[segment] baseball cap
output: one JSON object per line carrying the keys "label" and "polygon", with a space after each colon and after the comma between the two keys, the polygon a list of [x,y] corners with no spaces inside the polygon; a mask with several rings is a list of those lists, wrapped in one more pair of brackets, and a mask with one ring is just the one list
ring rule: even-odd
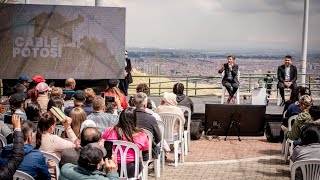
{"label": "baseball cap", "polygon": [[301,104],[307,105],[308,106],[312,106],[313,102],[312,98],[310,98],[312,97],[308,95],[304,95],[300,97],[299,102]]}
{"label": "baseball cap", "polygon": [[42,82],[46,82],[46,81],[42,76],[38,75],[36,76],[35,76],[32,78],[33,82],[37,84]]}
{"label": "baseball cap", "polygon": [[10,106],[16,107],[20,107],[21,103],[23,103],[25,101],[25,97],[23,93],[16,93],[14,94],[10,97],[9,102]]}
{"label": "baseball cap", "polygon": [[27,82],[31,83],[33,81],[26,75],[21,75],[18,80],[19,80],[20,83]]}
{"label": "baseball cap", "polygon": [[51,90],[49,86],[45,83],[43,82],[41,82],[37,84],[36,89],[39,90],[37,91],[41,93],[47,91]]}
{"label": "baseball cap", "polygon": [[90,143],[91,146],[99,149],[103,152],[103,156],[104,158],[107,154],[107,153],[105,148],[100,146],[97,142],[93,143]]}
{"label": "baseball cap", "polygon": [[73,97],[77,100],[84,101],[86,98],[86,93],[82,90],[79,90],[75,91],[75,92]]}

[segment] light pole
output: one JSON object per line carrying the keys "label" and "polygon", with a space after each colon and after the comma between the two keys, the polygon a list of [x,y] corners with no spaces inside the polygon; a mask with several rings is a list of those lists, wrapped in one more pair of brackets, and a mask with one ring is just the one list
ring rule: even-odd
{"label": "light pole", "polygon": [[301,82],[302,86],[305,86],[306,80],[306,71],[307,53],[308,33],[309,15],[309,0],[304,0],[304,11],[303,28],[302,45],[302,50],[301,55],[302,53],[301,62],[301,74],[302,72],[301,78]]}

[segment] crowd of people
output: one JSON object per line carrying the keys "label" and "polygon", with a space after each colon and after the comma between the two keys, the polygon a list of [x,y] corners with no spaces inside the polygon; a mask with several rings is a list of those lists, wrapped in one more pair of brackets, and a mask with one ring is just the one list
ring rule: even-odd
{"label": "crowd of people", "polygon": [[[72,78],[65,79],[65,87],[55,87],[47,84],[45,79],[41,76],[36,76],[31,79],[24,75],[19,77],[18,82],[13,88],[14,92],[8,96],[8,100],[4,101],[0,106],[0,133],[7,139],[8,145],[3,147],[0,154],[0,168],[4,169],[0,174],[1,179],[11,179],[16,170],[24,171],[36,179],[57,179],[57,169],[52,161],[47,162],[42,152],[51,153],[58,157],[60,170],[59,179],[118,179],[121,161],[118,153],[112,158],[106,158],[106,150],[104,146],[104,141],[119,140],[131,142],[137,145],[142,152],[143,162],[149,159],[149,142],[144,128],[153,134],[152,158],[158,158],[160,143],[163,136],[157,122],[162,120],[158,113],[165,112],[175,113],[183,117],[185,116],[177,105],[183,105],[189,107],[193,112],[193,103],[190,98],[184,95],[184,86],[180,83],[174,84],[173,93],[169,92],[165,93],[159,106],[148,98],[149,88],[145,83],[137,86],[137,93],[129,98],[119,89],[120,80],[114,79],[109,80],[106,91],[98,95],[91,87],[83,90],[76,90],[76,80]],[[126,159],[128,177],[133,177],[135,169],[134,154],[133,150],[129,150]],[[62,119],[57,118],[51,111],[53,107],[58,108],[68,116]],[[64,132],[60,135],[55,134],[56,126],[64,126]],[[166,152],[171,151],[170,147],[165,143],[164,148]],[[11,110],[5,111],[3,106],[9,106]],[[6,119],[12,119],[13,128]],[[142,171],[142,162],[139,162],[140,172]]]}

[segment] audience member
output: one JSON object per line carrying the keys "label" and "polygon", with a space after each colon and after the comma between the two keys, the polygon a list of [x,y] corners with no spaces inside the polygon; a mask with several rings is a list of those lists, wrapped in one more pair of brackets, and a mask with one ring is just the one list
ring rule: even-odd
{"label": "audience member", "polygon": [[27,120],[27,117],[24,109],[25,103],[25,98],[24,94],[18,93],[16,93],[12,95],[9,100],[10,106],[10,111],[6,112],[4,115],[4,116],[9,115],[9,116],[15,114],[19,115],[22,121],[23,120]]}
{"label": "audience member", "polygon": [[150,114],[146,112],[148,98],[146,94],[142,92],[138,93],[136,93],[134,98],[134,102],[136,109],[135,111],[136,125],[139,128],[143,128],[150,131],[153,135],[154,136],[153,151],[153,157],[156,158],[159,151],[158,152],[158,147],[156,146],[161,140],[161,133],[155,117]]}
{"label": "audience member", "polygon": [[39,104],[36,102],[31,102],[30,104],[29,102],[26,108],[26,113],[28,120],[29,120],[34,123],[37,124],[40,118],[42,113],[41,114],[41,109]]}
{"label": "audience member", "polygon": [[[38,150],[34,149],[31,144],[32,140],[33,126],[31,122],[29,121],[22,121],[21,126],[21,130],[24,136],[24,158],[18,169],[19,170],[24,172],[28,174],[34,178],[35,179],[50,179],[50,175],[48,169],[45,159],[44,155]],[[0,160],[0,167],[3,167],[12,155],[13,153],[13,146],[12,144],[2,148]]]}
{"label": "audience member", "polygon": [[83,130],[84,129],[90,127],[97,127],[96,123],[93,121],[89,119],[86,120],[81,124],[80,133],[81,134]]}
{"label": "audience member", "polygon": [[[142,92],[146,94],[148,95],[146,96],[150,96],[150,91],[148,85],[144,83],[139,84],[136,88],[136,93]],[[152,107],[151,109],[153,112],[156,108],[157,107],[155,103],[149,98],[148,98],[151,102]]]}
{"label": "audience member", "polygon": [[193,105],[194,107],[194,105],[191,99],[187,96],[183,94],[184,90],[184,85],[181,83],[176,83],[173,87],[173,93],[176,94],[177,98],[176,100],[177,100],[178,105],[184,106],[188,107],[191,111],[192,114],[194,110]]}
{"label": "audience member", "polygon": [[[92,103],[94,112],[88,116],[88,119],[94,121],[98,128],[103,132],[104,132],[107,127],[112,127],[118,124],[119,119],[118,115],[111,114],[109,113],[105,113],[105,102],[104,98],[100,97],[95,97]],[[119,101],[118,104],[120,103]]]}
{"label": "audience member", "polygon": [[[289,108],[290,106],[298,106],[299,104],[298,102],[300,97],[304,95],[308,95],[311,96],[311,92],[310,92],[309,88],[301,86],[297,86],[292,92],[289,100],[285,102],[285,106],[284,107],[283,112],[287,111],[286,116],[287,117],[291,117],[289,116],[294,115],[296,114],[291,114],[292,109],[290,108],[290,111]],[[293,107],[296,108],[298,107]]]}
{"label": "audience member", "polygon": [[33,77],[32,80],[35,85],[37,85],[37,84],[42,82],[45,83],[46,81],[41,75],[37,75]]}
{"label": "audience member", "polygon": [[38,94],[37,101],[41,108],[41,113],[43,113],[47,112],[47,108],[49,100],[49,92],[51,89],[46,83],[42,82],[37,84],[36,88],[38,92]]}
{"label": "audience member", "polygon": [[18,80],[18,82],[14,87],[15,93],[20,93],[24,94],[25,98],[27,98],[27,91],[30,85],[30,84],[32,81],[29,77],[25,75],[21,75]]}
{"label": "audience member", "polygon": [[278,67],[277,73],[278,79],[278,88],[280,92],[280,95],[282,99],[282,101],[280,105],[283,106],[285,103],[284,90],[285,88],[289,88],[293,91],[297,86],[296,82],[297,78],[297,70],[296,66],[292,65],[292,56],[288,55],[284,57],[286,58],[285,59],[284,64]]}
{"label": "audience member", "polygon": [[118,87],[119,85],[119,80],[115,79],[110,79],[108,82],[108,87],[105,93],[105,97],[107,96],[111,96],[116,98],[114,99],[119,99],[121,103],[121,107],[124,109],[128,107],[127,106],[126,96],[122,93]]}
{"label": "audience member", "polygon": [[64,100],[71,100],[75,93],[74,88],[75,90],[76,83],[75,79],[71,78],[67,78],[69,79],[66,79],[65,84],[65,88],[63,90],[63,94],[65,94],[65,96]]}
{"label": "audience member", "polygon": [[[137,122],[136,121],[133,108],[127,108],[120,113],[119,122],[116,126],[107,128],[105,132],[103,133],[102,138],[105,140],[121,140],[131,142],[137,145],[139,149],[144,152],[143,153],[144,161],[148,160],[148,148],[149,146],[147,134],[142,130],[140,128],[136,127]],[[127,157],[126,161],[127,165],[127,169],[128,177],[131,178],[134,176],[135,168],[134,164],[136,163],[134,161],[135,157],[133,149],[129,149],[127,153]],[[120,154],[117,154],[117,160],[118,164],[120,167],[121,161],[121,159]],[[142,162],[139,162],[139,169],[141,173],[143,167]],[[121,168],[119,167],[119,171]]]}
{"label": "audience member", "polygon": [[[97,143],[100,141],[101,137],[101,133],[98,128],[90,127],[88,127],[84,129],[83,130],[81,133],[81,142],[80,147],[79,147],[69,148],[62,151],[61,155],[61,159],[59,164],[61,168],[64,164],[68,163],[71,163],[75,165],[78,165],[78,162],[77,162],[82,148],[81,147],[85,147],[87,144],[92,143]],[[105,152],[105,149],[104,150]]]}
{"label": "audience member", "polygon": [[63,95],[63,90],[59,87],[53,87],[51,91],[51,98],[56,97],[62,98],[63,100],[62,93]]}
{"label": "audience member", "polygon": [[71,123],[72,119],[68,117],[67,117],[63,123],[64,127],[65,127],[65,131],[69,140],[66,140],[58,136],[53,134],[54,133],[56,121],[52,114],[48,113],[46,113],[42,115],[43,116],[39,119],[36,137],[36,149],[39,149],[46,152],[53,153],[58,157],[60,158],[61,157],[61,153],[64,149],[71,148],[75,146],[75,142],[77,138],[71,127]]}
{"label": "audience member", "polygon": [[9,125],[5,124],[1,119],[0,121],[0,134],[4,136],[6,139],[8,144],[11,143],[12,143],[13,139],[12,131],[11,130],[8,126]]}
{"label": "audience member", "polygon": [[84,91],[82,90],[79,90],[75,91],[74,95],[73,99],[74,97],[74,107],[68,106],[70,107],[65,108],[64,113],[65,111],[66,115],[69,115],[70,111],[74,108],[76,107],[80,107],[85,111],[87,115],[90,115],[93,111],[92,107],[85,106],[84,104],[86,99],[86,95]]}
{"label": "audience member", "polygon": [[222,85],[225,86],[229,94],[229,98],[228,98],[227,102],[233,104],[236,102],[236,96],[234,96],[237,91],[239,86],[238,76],[238,72],[239,66],[233,62],[235,61],[235,55],[230,55],[226,58],[228,58],[228,62],[224,64],[223,65],[218,72],[220,73],[224,72],[224,76],[222,80]]}
{"label": "audience member", "polygon": [[63,112],[64,110],[64,101],[61,97],[55,96],[53,97],[51,97],[48,103],[47,111],[51,111],[49,110],[53,107],[56,107],[62,110]]}
{"label": "audience member", "polygon": [[75,108],[71,110],[70,115],[70,116],[72,120],[71,127],[73,130],[78,139],[80,138],[80,131],[81,125],[87,118],[86,112],[81,108],[79,107],[75,107]]}
{"label": "audience member", "polygon": [[[118,168],[116,163],[112,160],[108,160],[108,159],[103,160],[104,154],[101,147],[91,144],[87,145],[81,149],[80,154],[78,161],[78,165],[75,165],[70,163],[66,164],[62,167],[60,176],[59,177],[60,180],[82,180],[95,179],[112,180],[119,179],[119,175],[117,172]],[[104,171],[108,173],[107,174],[101,171],[99,171],[104,165]]]}
{"label": "audience member", "polygon": [[[294,148],[293,152],[291,156],[291,160],[294,162],[305,160],[320,160],[320,150],[319,152],[320,146],[320,134],[319,130],[315,124],[311,123],[305,126],[302,130],[300,137],[301,141],[301,144]],[[297,168],[295,179],[302,180],[302,173],[300,167],[298,170]]]}
{"label": "audience member", "polygon": [[93,107],[92,106],[92,102],[93,100],[96,96],[96,94],[92,88],[87,88],[84,90],[86,94],[86,100],[84,104],[85,104],[85,106]]}
{"label": "audience member", "polygon": [[12,118],[12,122],[14,130],[14,136],[13,134],[14,140],[13,148],[12,152],[13,152],[11,157],[9,158],[7,162],[4,166],[0,168],[0,179],[3,180],[12,180],[13,178],[13,176],[20,165],[24,158],[24,144],[23,146],[24,141],[24,137],[22,132],[21,131],[21,123],[19,115],[13,115]]}
{"label": "audience member", "polygon": [[301,132],[301,130],[306,124],[310,123],[314,122],[313,121],[310,114],[309,115],[309,110],[312,105],[313,101],[311,97],[308,95],[303,95],[299,100],[301,111],[300,115],[299,113],[298,115],[292,126],[291,131],[287,130],[289,129],[283,125],[282,124],[281,128],[284,132],[287,138],[291,139],[292,140],[298,140],[300,136]]}

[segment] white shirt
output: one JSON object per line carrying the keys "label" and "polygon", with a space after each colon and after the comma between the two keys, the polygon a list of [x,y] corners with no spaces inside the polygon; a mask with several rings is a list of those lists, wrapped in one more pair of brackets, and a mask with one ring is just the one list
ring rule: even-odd
{"label": "white shirt", "polygon": [[290,81],[290,66],[286,67],[288,66],[285,66],[285,81]]}

